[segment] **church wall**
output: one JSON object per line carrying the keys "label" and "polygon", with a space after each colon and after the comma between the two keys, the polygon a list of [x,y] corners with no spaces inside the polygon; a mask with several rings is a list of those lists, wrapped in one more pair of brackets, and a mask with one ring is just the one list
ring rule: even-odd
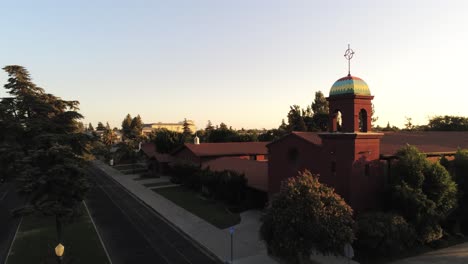
{"label": "church wall", "polygon": [[190,162],[200,166],[202,160],[191,151],[187,148],[185,148],[175,154],[174,156],[177,161],[182,162]]}
{"label": "church wall", "polygon": [[320,151],[320,147],[291,134],[292,135],[287,136],[280,141],[268,146],[269,150],[268,161],[268,185],[269,195],[279,192],[282,181],[286,180],[287,178],[297,176],[298,172],[307,169],[314,173],[318,173],[321,165]]}

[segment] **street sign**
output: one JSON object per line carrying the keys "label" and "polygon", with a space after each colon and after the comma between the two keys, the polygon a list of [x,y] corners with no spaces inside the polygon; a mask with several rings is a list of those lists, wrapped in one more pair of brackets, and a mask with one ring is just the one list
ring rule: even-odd
{"label": "street sign", "polygon": [[235,230],[234,227],[230,227],[229,232],[231,235],[233,234]]}

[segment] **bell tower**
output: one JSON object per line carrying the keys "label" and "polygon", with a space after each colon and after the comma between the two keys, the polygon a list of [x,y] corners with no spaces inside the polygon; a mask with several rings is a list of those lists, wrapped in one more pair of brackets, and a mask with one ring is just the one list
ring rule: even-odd
{"label": "bell tower", "polygon": [[329,103],[329,127],[328,132],[318,134],[322,139],[322,159],[324,165],[321,174],[321,180],[335,187],[336,191],[352,206],[354,210],[361,211],[375,207],[379,202],[377,197],[383,187],[383,175],[379,161],[380,153],[380,140],[384,134],[372,132],[371,116],[372,112],[372,96],[368,86],[362,79],[351,75],[350,70],[350,62],[354,54],[349,45],[344,55],[348,62],[348,75],[339,79],[332,85],[329,95],[326,99]]}

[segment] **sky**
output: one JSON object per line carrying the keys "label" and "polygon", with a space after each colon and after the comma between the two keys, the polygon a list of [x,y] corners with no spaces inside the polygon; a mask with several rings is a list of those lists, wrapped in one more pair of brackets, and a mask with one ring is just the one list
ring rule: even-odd
{"label": "sky", "polygon": [[[468,116],[467,98],[468,22],[465,15],[468,8],[468,1],[399,0],[389,1],[365,1],[235,0],[106,1],[102,0],[84,1],[8,1],[0,0],[1,16],[0,66],[16,64],[26,67],[30,72],[34,82],[48,92],[67,100],[79,100],[84,123],[109,122],[112,127],[119,127],[127,112],[133,116],[140,114],[144,123],[181,121],[185,118],[195,121],[197,127],[205,127],[209,119],[214,125],[223,122],[234,128],[277,128],[286,116],[290,106],[297,104],[304,108],[312,103],[315,92],[320,90],[327,96],[334,82],[347,74],[347,62],[343,56],[349,42],[355,54],[351,62],[351,74],[364,79],[375,97],[373,101],[379,125],[391,124],[402,127],[409,116],[415,124],[426,124],[429,118],[436,115],[455,115]],[[0,72],[0,84],[6,83],[6,72]],[[0,97],[5,96],[5,89],[0,89]]]}

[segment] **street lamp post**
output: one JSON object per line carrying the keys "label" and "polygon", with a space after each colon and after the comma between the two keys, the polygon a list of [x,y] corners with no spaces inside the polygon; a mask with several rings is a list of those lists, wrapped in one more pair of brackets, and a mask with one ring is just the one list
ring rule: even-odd
{"label": "street lamp post", "polygon": [[64,252],[64,247],[60,242],[55,248],[55,255],[56,253],[58,263],[60,264],[62,263],[62,259]]}

